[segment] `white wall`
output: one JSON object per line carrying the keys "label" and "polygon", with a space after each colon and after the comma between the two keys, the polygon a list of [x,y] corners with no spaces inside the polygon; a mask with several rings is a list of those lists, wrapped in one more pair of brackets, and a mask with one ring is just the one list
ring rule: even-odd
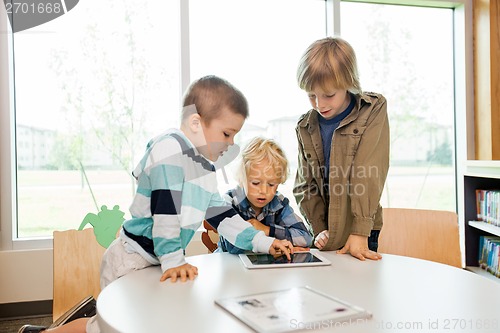
{"label": "white wall", "polygon": [[[0,304],[5,303],[11,303],[46,300],[51,300],[53,296],[53,253],[52,249],[34,250],[0,251]],[[186,250],[186,255],[188,256],[208,253],[207,249],[201,241],[201,231],[198,231]]]}
{"label": "white wall", "polygon": [[1,269],[0,278],[0,303],[11,303],[52,299],[53,272],[52,271],[53,262],[52,249],[45,249],[41,250],[34,250],[4,251],[0,251],[0,265]]}

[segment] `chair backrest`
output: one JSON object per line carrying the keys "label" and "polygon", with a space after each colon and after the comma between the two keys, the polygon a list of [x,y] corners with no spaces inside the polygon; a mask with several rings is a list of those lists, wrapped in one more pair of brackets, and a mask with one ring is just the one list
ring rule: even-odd
{"label": "chair backrest", "polygon": [[431,210],[392,208],[383,208],[383,226],[379,238],[379,245],[378,252],[406,256],[433,261],[462,268],[462,263],[459,236],[458,216],[455,212]]}
{"label": "chair backrest", "polygon": [[85,297],[91,295],[96,299],[100,291],[100,266],[102,257],[105,250],[97,241],[92,228],[80,230],[54,231],[53,236],[53,277],[54,281],[53,288],[53,317],[55,321],[58,318],[74,305]]}
{"label": "chair backrest", "polygon": [[203,225],[206,230],[202,232],[201,237],[202,243],[206,246],[210,253],[212,253],[217,249],[218,245],[217,246],[219,236],[218,235],[217,230],[212,227],[206,220],[203,220]]}

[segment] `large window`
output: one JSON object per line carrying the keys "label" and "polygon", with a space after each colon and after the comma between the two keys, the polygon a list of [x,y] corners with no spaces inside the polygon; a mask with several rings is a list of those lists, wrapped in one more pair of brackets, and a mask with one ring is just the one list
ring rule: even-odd
{"label": "large window", "polygon": [[[125,0],[103,3],[96,0],[85,0],[61,17],[38,27],[14,34],[11,42],[13,79],[12,128],[13,150],[1,155],[12,157],[12,170],[0,170],[13,176],[13,238],[51,237],[52,230],[77,228],[87,213],[97,213],[104,204],[110,209],[116,204],[129,216],[128,210],[135,188],[130,172],[141,156],[148,139],[170,127],[177,127],[182,83],[209,74],[219,75],[234,83],[248,98],[251,115],[237,139],[241,145],[256,134],[274,137],[285,149],[292,165],[290,180],[279,188],[294,202],[291,192],[296,165],[297,147],[294,129],[298,117],[310,108],[306,94],[297,87],[295,74],[300,55],[310,43],[331,33],[332,18],[340,18],[340,35],[351,43],[357,52],[363,89],[383,93],[387,98],[391,129],[391,167],[382,206],[427,208],[455,210],[454,76],[453,9],[341,2],[333,16],[330,4],[339,1],[305,0],[191,0],[185,10],[180,9],[181,1],[143,2]],[[187,39],[190,53],[181,58],[181,46]],[[234,184],[221,182],[221,192]],[[10,126],[3,121],[0,130]]]}
{"label": "large window", "polygon": [[178,126],[179,92],[179,8],[174,1],[150,2],[124,1],[110,2],[104,7],[100,1],[85,0],[63,16],[39,27],[14,34],[16,152],[17,160],[17,237],[51,236],[53,230],[78,228],[87,213],[97,213],[104,204],[111,210],[116,204],[126,213],[132,199],[135,183],[129,174],[143,152],[148,139],[170,127]]}
{"label": "large window", "polygon": [[454,117],[455,113],[454,86],[453,9],[341,2],[341,35],[351,42],[357,53],[363,90],[382,93],[387,99],[391,134],[391,164],[382,201],[383,207],[394,207],[451,210],[456,211]]}
{"label": "large window", "polygon": [[[248,140],[257,135],[273,138],[283,147],[290,162],[291,170],[287,183],[279,186],[279,191],[291,199],[292,205],[295,203],[292,191],[294,176],[297,165],[297,141],[294,128],[300,115],[310,108],[306,93],[299,89],[296,80],[296,70],[300,57],[309,44],[316,39],[326,37],[325,2],[316,0],[267,0],[245,1],[223,0],[208,1],[204,0],[190,0],[191,74],[193,78],[209,74],[217,73],[235,84],[248,98],[250,110],[250,115],[237,139],[239,145],[245,145]],[[229,184],[219,182],[222,191],[235,186],[234,178],[228,176]],[[228,170],[234,175],[234,162]],[[286,7],[286,15],[279,14]]]}

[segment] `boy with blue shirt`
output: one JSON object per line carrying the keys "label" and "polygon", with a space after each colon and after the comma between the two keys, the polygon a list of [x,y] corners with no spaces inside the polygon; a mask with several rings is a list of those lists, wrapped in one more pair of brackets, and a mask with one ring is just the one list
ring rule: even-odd
{"label": "boy with blue shirt", "polygon": [[[250,141],[241,154],[238,176],[239,185],[235,188],[228,191],[225,198],[240,215],[244,219],[251,223],[256,229],[264,231],[266,235],[280,239],[288,239],[295,247],[311,247],[313,239],[312,235],[300,217],[296,215],[289,204],[289,200],[277,191],[279,184],[283,184],[286,180],[288,175],[288,162],[282,149],[274,140],[257,137]],[[217,252],[244,253],[245,249],[240,248],[221,236],[219,240]]]}
{"label": "boy with blue shirt", "polygon": [[312,108],[300,117],[296,127],[296,133],[299,145],[298,154],[298,165],[293,192],[302,215],[311,224],[315,237],[314,246],[324,250],[336,250],[342,254],[348,253],[361,260],[378,260],[383,257],[378,253],[378,237],[383,224],[382,208],[380,202],[389,167],[390,145],[390,134],[387,110],[387,101],[383,95],[371,92],[362,91],[359,78],[355,52],[351,45],[343,39],[335,37],[328,37],[313,42],[307,49],[300,60],[297,72],[297,83],[307,94]]}

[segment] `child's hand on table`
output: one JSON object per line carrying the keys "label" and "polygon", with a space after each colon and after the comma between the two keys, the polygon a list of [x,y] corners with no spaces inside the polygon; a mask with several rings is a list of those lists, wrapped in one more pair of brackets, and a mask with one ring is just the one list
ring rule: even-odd
{"label": "child's hand on table", "polygon": [[314,244],[317,248],[321,250],[322,248],[326,246],[327,242],[328,242],[329,236],[328,230],[323,230],[317,235],[315,239]]}
{"label": "child's hand on table", "polygon": [[359,235],[351,234],[348,238],[346,243],[344,247],[336,252],[340,254],[350,253],[354,257],[360,260],[364,261],[365,259],[378,260],[382,259],[382,257],[379,253],[372,251],[368,248],[368,244],[367,239],[369,237]]}
{"label": "child's hand on table", "polygon": [[178,276],[181,280],[181,282],[186,282],[188,277],[190,281],[191,280],[195,280],[194,279],[198,274],[198,268],[187,263],[186,264],[168,269],[164,272],[160,279],[160,282],[162,282],[169,278],[170,278],[172,283],[176,283]]}

